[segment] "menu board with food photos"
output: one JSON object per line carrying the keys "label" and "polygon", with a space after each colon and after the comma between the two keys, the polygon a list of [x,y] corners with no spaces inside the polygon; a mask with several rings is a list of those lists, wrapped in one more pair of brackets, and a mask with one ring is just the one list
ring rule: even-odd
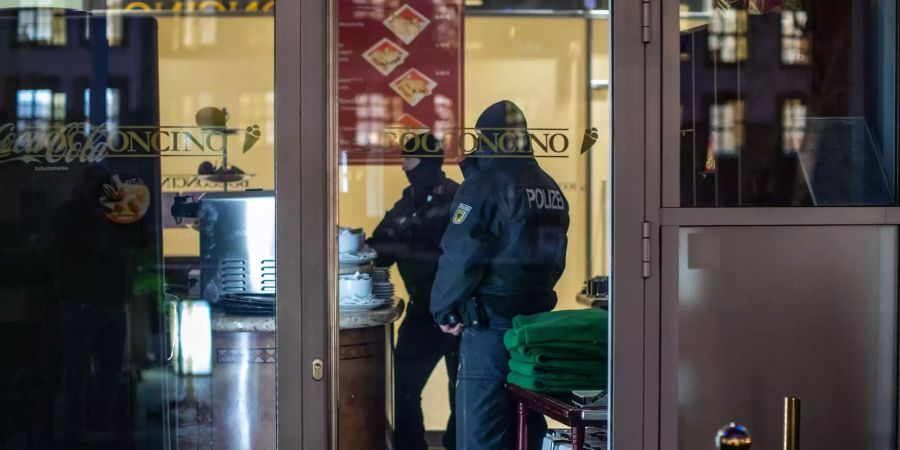
{"label": "menu board with food photos", "polygon": [[444,142],[448,160],[454,160],[457,131],[461,125],[463,84],[463,49],[462,0],[340,0],[339,5],[339,112],[339,148],[341,160],[353,164],[376,164],[400,162],[401,145],[414,135],[429,131]]}

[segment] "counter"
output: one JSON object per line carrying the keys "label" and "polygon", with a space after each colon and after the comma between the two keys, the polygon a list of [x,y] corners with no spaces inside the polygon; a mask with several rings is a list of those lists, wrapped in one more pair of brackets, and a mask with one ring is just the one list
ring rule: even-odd
{"label": "counter", "polygon": [[[255,449],[276,449],[276,364],[277,358],[275,317],[257,316],[240,316],[218,313],[212,315],[212,330],[213,362],[211,402],[212,406],[211,435],[212,449],[246,449],[248,442]],[[390,306],[372,310],[340,314],[339,386],[341,450],[363,448],[370,450],[384,449],[389,430],[386,411],[388,395],[387,372],[391,366],[390,325],[400,317],[404,309],[404,301],[396,297]]]}
{"label": "counter", "polygon": [[[394,322],[401,316],[404,309],[404,301],[396,297],[391,306],[374,310],[343,313],[340,314],[339,321],[340,329],[351,329],[385,325]],[[276,328],[275,316],[238,316],[215,313],[212,317],[212,331],[217,332],[275,332]]]}

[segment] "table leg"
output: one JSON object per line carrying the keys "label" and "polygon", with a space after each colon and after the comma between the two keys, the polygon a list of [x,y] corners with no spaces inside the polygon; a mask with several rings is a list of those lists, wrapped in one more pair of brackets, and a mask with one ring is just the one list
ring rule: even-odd
{"label": "table leg", "polygon": [[574,426],[571,428],[572,436],[572,450],[582,450],[584,445],[585,437],[585,430],[584,426]]}
{"label": "table leg", "polygon": [[517,419],[518,423],[517,430],[517,450],[527,450],[528,443],[527,440],[527,422],[528,410],[524,404],[520,402],[517,405]]}

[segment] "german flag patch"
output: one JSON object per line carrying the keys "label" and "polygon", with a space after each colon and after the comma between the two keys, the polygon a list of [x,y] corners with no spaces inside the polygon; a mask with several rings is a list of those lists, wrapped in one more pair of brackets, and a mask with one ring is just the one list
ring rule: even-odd
{"label": "german flag patch", "polygon": [[471,206],[463,203],[459,203],[458,207],[453,216],[452,221],[453,224],[460,224],[464,222],[472,208]]}

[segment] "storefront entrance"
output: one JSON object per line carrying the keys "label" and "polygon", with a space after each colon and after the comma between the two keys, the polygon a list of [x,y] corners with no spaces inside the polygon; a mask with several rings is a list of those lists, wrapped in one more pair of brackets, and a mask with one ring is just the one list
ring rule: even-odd
{"label": "storefront entrance", "polygon": [[[555,438],[593,447],[639,448],[658,423],[648,412],[660,392],[645,372],[655,354],[646,350],[659,328],[647,311],[659,265],[653,246],[659,229],[646,223],[655,193],[645,182],[660,166],[644,152],[656,135],[645,106],[660,94],[647,69],[661,29],[651,26],[649,2],[559,2],[538,11],[525,2],[460,1],[334,2],[70,2],[26,4],[0,10],[0,193],[0,274],[2,344],[7,360],[0,368],[0,441],[6,448],[214,449],[467,448],[457,437],[508,442],[533,434],[532,444]],[[525,329],[512,317],[552,312],[577,329],[558,325],[533,347],[504,343],[504,331]],[[589,425],[540,411],[531,393],[569,402],[572,390],[580,390]],[[536,412],[516,423],[512,390],[525,386],[530,393],[515,401]],[[465,325],[460,337],[441,331],[434,320],[453,329],[454,319]],[[512,369],[508,360],[517,355],[535,360]],[[546,357],[572,372],[561,377]],[[460,308],[473,299],[484,307]]]}
{"label": "storefront entrance", "polygon": [[[470,448],[530,439],[623,449],[694,449],[707,445],[720,427],[734,420],[749,427],[759,447],[783,442],[785,396],[801,401],[800,440],[817,448],[890,448],[897,440],[897,314],[896,1],[777,1],[290,1],[76,1],[0,4],[0,346],[0,442],[4,448],[181,449]],[[536,342],[510,343],[502,338],[528,328],[514,316],[550,313],[567,325],[543,328]],[[604,391],[606,405],[573,406],[572,390]],[[579,410],[580,422],[547,407],[550,398]]]}

